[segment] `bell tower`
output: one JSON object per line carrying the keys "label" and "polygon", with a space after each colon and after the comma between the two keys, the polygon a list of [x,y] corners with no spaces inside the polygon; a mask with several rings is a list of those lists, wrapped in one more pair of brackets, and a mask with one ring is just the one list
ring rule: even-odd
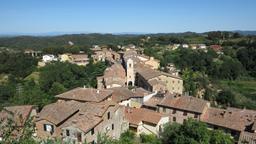
{"label": "bell tower", "polygon": [[126,80],[127,78],[126,82],[127,86],[134,86],[135,81],[135,77],[134,64],[133,60],[130,58],[129,58],[126,63]]}

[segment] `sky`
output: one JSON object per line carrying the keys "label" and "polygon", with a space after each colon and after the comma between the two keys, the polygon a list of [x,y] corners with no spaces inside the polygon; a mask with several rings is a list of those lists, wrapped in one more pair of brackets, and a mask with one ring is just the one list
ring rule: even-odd
{"label": "sky", "polygon": [[202,32],[218,30],[256,30],[256,0],[0,0],[0,34],[13,33],[37,33],[60,32],[78,33],[80,32],[91,33],[95,32],[104,33],[121,33],[125,32],[130,33],[157,33],[180,32],[185,32],[189,31],[198,32]]}

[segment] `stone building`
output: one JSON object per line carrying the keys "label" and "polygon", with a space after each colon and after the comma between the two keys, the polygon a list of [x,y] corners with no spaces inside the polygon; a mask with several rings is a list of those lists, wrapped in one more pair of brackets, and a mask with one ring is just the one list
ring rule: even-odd
{"label": "stone building", "polygon": [[183,122],[189,118],[200,120],[201,116],[205,113],[210,106],[210,103],[204,100],[190,96],[182,96],[176,95],[174,96],[168,96],[163,99],[158,105],[158,110],[161,114],[162,113],[170,115],[170,121],[172,122],[176,122],[182,124],[183,124]]}
{"label": "stone building", "polygon": [[94,62],[104,61],[108,60],[109,62],[113,62],[120,61],[120,54],[114,51],[110,50],[109,50],[105,48],[106,49],[96,50],[98,51],[93,51],[94,53],[93,52],[92,57]]}
{"label": "stone building", "polygon": [[126,87],[120,87],[122,88],[117,87],[109,89],[113,91],[112,96],[112,100],[118,103],[121,105],[129,107],[133,107],[140,108],[144,103],[145,102],[155,95],[157,94],[146,90],[142,88],[135,88],[131,90],[130,90]]}
{"label": "stone building", "polygon": [[97,88],[100,89],[117,87],[121,87],[125,86],[126,82],[126,74],[125,70],[122,65],[118,63],[114,63],[112,66],[107,68],[104,72],[103,76],[99,77],[97,77]]}
{"label": "stone building", "polygon": [[105,134],[117,140],[120,136],[120,134],[127,130],[128,126],[128,125],[127,121],[126,124],[123,119],[124,117],[124,107],[120,107],[120,106],[110,101],[107,101],[96,104],[92,103],[83,104],[83,105],[79,111],[79,112],[69,119],[63,123],[62,128],[61,126],[64,141],[76,143],[86,142],[93,143],[97,142],[97,138],[98,134]]}
{"label": "stone building", "polygon": [[30,49],[26,49],[24,52],[24,54],[29,55],[33,57],[41,57],[43,53],[41,52],[43,51],[39,51]]}
{"label": "stone building", "polygon": [[126,63],[125,68],[126,66],[126,84],[129,86],[134,86],[135,84],[135,73],[133,60],[130,58],[129,58]]}
{"label": "stone building", "polygon": [[127,107],[125,111],[125,118],[129,123],[129,128],[130,130],[135,132],[137,135],[144,134],[148,134],[159,135],[159,133],[163,131],[164,124],[168,123],[169,122],[169,118],[168,116],[151,110],[140,108],[129,108]]}
{"label": "stone building", "polygon": [[61,132],[61,127],[64,122],[75,114],[79,111],[79,107],[78,103],[74,101],[70,101],[66,102],[62,101],[63,102],[58,102],[51,104],[47,105],[42,109],[37,117],[35,122],[36,124],[36,133],[38,138],[42,139],[53,138],[51,139],[58,138],[62,138]]}
{"label": "stone building", "polygon": [[[156,66],[158,69],[159,65],[159,62],[158,62],[152,58],[147,59],[147,57],[143,56],[137,54],[137,52],[133,50],[129,50],[129,51],[124,52],[123,57],[124,66],[126,70],[127,84],[128,86],[129,84],[132,86],[137,85],[135,86],[141,87],[149,91],[154,91],[152,92],[159,91],[165,91],[167,90],[172,93],[177,93],[182,94],[183,92],[183,80],[177,75],[175,75],[163,72],[156,70]],[[150,62],[147,64],[145,63]]]}
{"label": "stone building", "polygon": [[145,67],[141,66],[136,68],[137,75],[136,76],[136,85],[150,91],[164,91],[168,90],[171,93],[175,93],[182,94],[183,92],[183,81],[179,76],[175,76],[164,72],[162,72]]}
{"label": "stone building", "polygon": [[77,144],[84,143],[85,141],[91,143],[95,143],[97,140],[97,135],[102,133],[104,133],[113,138],[119,138],[121,133],[122,133],[128,129],[128,123],[124,119],[124,107],[119,105],[112,100],[112,91],[108,90],[99,90],[88,88],[77,88],[72,90],[56,96],[58,99],[57,103],[50,104],[44,107],[37,117],[36,122],[35,120],[37,137],[41,139],[53,138],[59,138],[67,142],[71,142]]}
{"label": "stone building", "polygon": [[246,143],[251,144],[255,144],[256,140],[256,111],[252,110],[233,108],[228,107],[227,109],[223,109],[210,107],[210,102],[197,98],[189,96],[183,96],[175,94],[166,93],[164,94],[154,96],[144,103],[142,107],[151,110],[155,111],[160,113],[169,115],[170,121],[171,123],[175,122],[181,124],[189,118],[190,118],[206,123],[209,129],[215,129],[222,130],[230,135],[234,138],[235,142],[241,144]]}
{"label": "stone building", "polygon": [[[0,127],[3,129],[0,129],[0,143],[2,139],[2,137],[6,131],[9,132],[8,127],[8,126],[12,126],[15,127],[15,131],[11,131],[11,132],[7,134],[11,134],[11,137],[17,138],[17,139],[22,136],[22,133],[24,128],[27,121],[32,121],[37,114],[37,109],[35,106],[31,105],[19,105],[21,106],[16,106],[4,107],[2,111],[0,111]],[[11,121],[14,123],[9,123]],[[11,124],[13,125],[10,125]]]}
{"label": "stone building", "polygon": [[255,131],[256,121],[256,111],[243,109],[231,108],[224,109],[214,108],[208,108],[208,109],[204,114],[201,119],[201,121],[207,123],[208,126],[212,129],[221,129],[226,132],[231,134],[236,140],[240,139],[240,143],[242,140],[249,141],[247,142],[253,141],[254,138],[254,142],[256,142],[256,135]]}
{"label": "stone building", "polygon": [[80,66],[87,66],[85,65],[89,64],[89,59],[87,54],[73,54],[69,56],[71,57],[71,63],[73,63]]}

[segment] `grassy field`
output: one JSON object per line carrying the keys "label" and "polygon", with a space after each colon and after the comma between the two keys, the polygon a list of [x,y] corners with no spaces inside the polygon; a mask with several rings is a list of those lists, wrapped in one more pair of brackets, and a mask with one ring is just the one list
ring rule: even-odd
{"label": "grassy field", "polygon": [[256,81],[222,81],[221,80],[220,85],[222,88],[231,90],[231,91],[235,96],[235,100],[237,104],[237,106],[241,108],[256,109]]}
{"label": "grassy field", "polygon": [[37,82],[38,84],[39,78],[40,73],[38,72],[34,72],[32,73],[23,80],[34,80],[36,84]]}

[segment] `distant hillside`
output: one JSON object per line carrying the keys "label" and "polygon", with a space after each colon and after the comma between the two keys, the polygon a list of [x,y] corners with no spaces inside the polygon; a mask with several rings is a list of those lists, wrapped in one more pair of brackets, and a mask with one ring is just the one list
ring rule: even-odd
{"label": "distant hillside", "polygon": [[[147,34],[137,33],[131,34],[133,33],[105,34],[94,33],[88,34],[69,34],[54,36],[4,36],[0,37],[0,47],[6,47],[16,49],[26,49],[30,48],[33,49],[54,48],[67,47],[70,40],[75,46],[82,47],[90,47],[93,45],[119,45],[134,44],[136,45],[140,43],[142,38],[149,36],[151,37],[150,42],[152,44],[158,43],[159,44],[180,43],[184,42],[185,43],[199,43],[214,44],[214,41],[207,35],[210,33],[212,38],[220,38],[218,37],[220,30],[214,34],[214,32],[196,33],[195,32],[173,33],[163,33]],[[256,35],[256,31],[235,31],[243,35]],[[224,31],[227,33],[234,33],[232,32]]]}
{"label": "distant hillside", "polygon": [[135,35],[121,35],[101,34],[69,34],[71,35],[51,36],[27,36],[7,37],[0,37],[0,47],[5,47],[21,49],[31,48],[36,49],[40,49],[49,47],[56,48],[54,47],[59,47],[68,46],[68,42],[71,41],[76,45],[79,46],[90,46],[94,44],[124,44],[129,43],[139,36]]}
{"label": "distant hillside", "polygon": [[163,37],[168,38],[163,40],[169,43],[169,38],[172,37],[182,37],[186,36],[195,37],[200,36],[199,34],[190,32],[185,32],[187,33],[169,33],[147,34],[97,34],[99,33],[91,34],[71,34],[56,36],[14,36],[0,37],[0,47],[6,47],[20,49],[32,48],[35,49],[49,48],[62,47],[68,46],[68,42],[71,41],[77,46],[89,46],[97,44],[98,45],[103,45],[101,44],[109,45],[107,44],[114,45],[138,44],[141,39],[146,36],[149,36],[153,38],[157,39],[162,36]]}
{"label": "distant hillside", "polygon": [[242,31],[238,30],[233,32],[237,32],[242,35],[256,35],[256,31]]}

